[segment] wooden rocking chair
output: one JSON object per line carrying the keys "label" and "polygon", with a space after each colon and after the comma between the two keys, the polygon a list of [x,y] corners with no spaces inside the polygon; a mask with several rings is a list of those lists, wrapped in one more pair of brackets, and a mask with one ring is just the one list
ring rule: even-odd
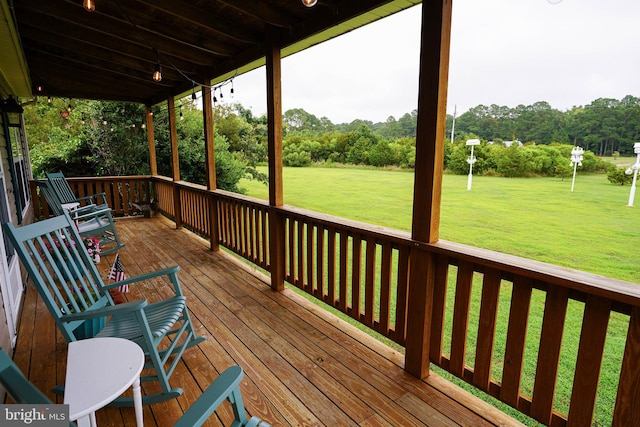
{"label": "wooden rocking chair", "polygon": [[[185,350],[204,341],[204,336],[196,337],[178,278],[178,266],[144,274],[109,285],[105,284],[88,252],[72,219],[66,214],[17,228],[11,223],[4,224],[5,233],[10,239],[34,284],[61,332],[67,342],[93,337],[117,337],[129,339],[139,344],[145,352],[147,360],[146,366],[155,369],[150,375],[141,377],[141,381],[157,381],[161,388],[161,392],[143,397],[143,404],[151,404],[179,396],[183,389],[170,387],[169,379]],[[116,305],[107,290],[125,285],[162,277],[173,285],[175,296],[150,304],[145,299]],[[122,406],[132,406],[132,398],[121,398],[115,403]]]}
{"label": "wooden rocking chair", "polygon": [[[271,427],[266,423],[254,416],[247,420],[246,412],[243,402],[239,385],[243,375],[242,367],[236,366],[231,366],[224,371],[204,392],[183,415],[174,426],[179,427],[199,427],[208,419],[225,400],[230,400],[235,417],[232,426],[261,427]],[[0,348],[0,383],[14,401],[21,404],[51,404],[54,403],[29,381],[6,353]]]}
{"label": "wooden rocking chair", "polygon": [[110,207],[100,207],[93,204],[86,205],[79,207],[72,207],[68,204],[64,204],[52,188],[50,182],[43,180],[37,180],[36,185],[47,202],[54,215],[59,216],[67,212],[72,216],[77,226],[81,236],[93,236],[98,238],[102,251],[103,255],[118,251],[118,250],[126,245],[120,241],[117,233],[111,213]]}

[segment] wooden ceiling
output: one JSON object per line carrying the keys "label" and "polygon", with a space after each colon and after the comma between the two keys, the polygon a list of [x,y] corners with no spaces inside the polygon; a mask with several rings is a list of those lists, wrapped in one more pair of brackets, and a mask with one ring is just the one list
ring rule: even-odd
{"label": "wooden ceiling", "polygon": [[[268,40],[276,40],[285,56],[417,4],[420,0],[319,0],[316,6],[309,8],[297,0],[96,0],[95,12],[84,10],[81,0],[13,0],[17,28],[28,67],[33,95],[136,102],[152,104],[193,91],[194,82],[216,83],[263,65]],[[159,83],[151,80],[158,58],[162,67],[163,78]]]}

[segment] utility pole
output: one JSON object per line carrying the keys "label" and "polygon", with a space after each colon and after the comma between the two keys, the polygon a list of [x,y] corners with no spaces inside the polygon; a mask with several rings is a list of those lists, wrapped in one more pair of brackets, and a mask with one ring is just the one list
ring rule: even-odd
{"label": "utility pole", "polygon": [[452,142],[453,144],[454,140],[455,125],[456,115],[457,105],[454,105],[454,109],[452,125],[450,140],[451,144]]}

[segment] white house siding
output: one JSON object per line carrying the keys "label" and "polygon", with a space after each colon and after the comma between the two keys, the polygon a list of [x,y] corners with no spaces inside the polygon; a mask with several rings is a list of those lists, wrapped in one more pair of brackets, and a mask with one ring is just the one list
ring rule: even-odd
{"label": "white house siding", "polygon": [[[4,299],[0,297],[0,347],[2,348],[10,354],[12,354],[12,347],[6,313],[4,303]],[[7,142],[5,136],[4,131],[0,131],[0,154],[2,161],[4,171],[8,171],[8,159]],[[13,191],[7,191],[7,196],[13,200]],[[16,221],[15,207],[12,211],[12,220]],[[6,268],[6,263],[4,262],[0,262],[0,268]],[[5,182],[11,182],[10,177],[7,177],[5,172]],[[0,275],[0,280],[4,280],[5,275]],[[15,203],[11,204],[11,201],[9,206],[15,206]],[[0,287],[0,293],[2,288],[5,288],[5,286]],[[0,114],[0,122],[2,121],[2,117]],[[0,237],[2,232],[0,228]],[[0,129],[4,129],[1,126]]]}

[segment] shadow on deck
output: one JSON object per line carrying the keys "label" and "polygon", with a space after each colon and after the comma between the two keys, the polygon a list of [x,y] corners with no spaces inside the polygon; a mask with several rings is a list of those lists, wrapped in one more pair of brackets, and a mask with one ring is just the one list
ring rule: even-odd
{"label": "shadow on deck", "polygon": [[[141,273],[177,264],[181,269],[179,275],[198,333],[209,337],[201,345],[187,351],[171,379],[172,385],[182,387],[185,392],[180,398],[144,408],[145,426],[171,426],[217,376],[230,365],[238,364],[246,371],[241,387],[248,412],[276,426],[347,425],[374,426],[484,426],[521,424],[434,374],[422,381],[403,371],[403,355],[379,342],[289,290],[279,293],[273,292],[265,281],[253,274],[248,267],[222,252],[215,253],[209,250],[208,242],[185,230],[175,230],[173,222],[161,217],[120,219],[117,223],[118,231],[126,246],[120,253],[126,274],[130,277]],[[20,367],[37,386],[45,392],[64,382],[66,344],[32,285],[28,285],[14,358]],[[100,427],[135,425],[133,409],[104,408],[96,414]],[[127,299],[159,298],[161,290],[149,286],[131,289]],[[113,261],[114,255],[107,255],[99,266],[105,273]],[[221,425],[218,417],[212,416],[209,425]]]}

